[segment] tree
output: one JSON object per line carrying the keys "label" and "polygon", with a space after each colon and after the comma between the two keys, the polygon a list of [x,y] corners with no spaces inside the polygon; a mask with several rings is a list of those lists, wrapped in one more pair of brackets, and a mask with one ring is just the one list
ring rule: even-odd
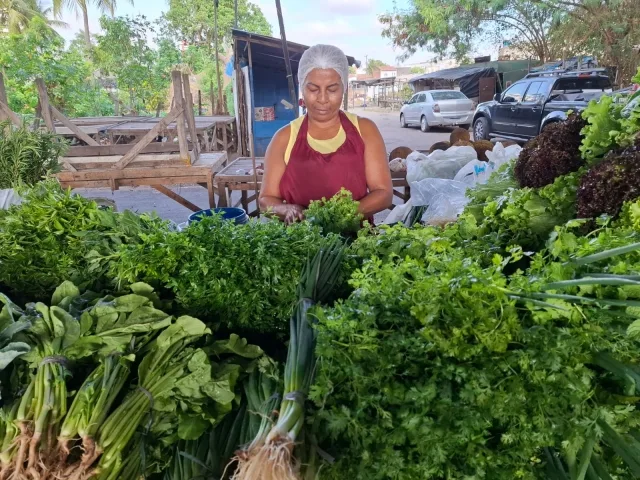
{"label": "tree", "polygon": [[375,71],[381,67],[385,66],[387,65],[383,62],[379,60],[373,59],[369,59],[367,62],[366,68],[367,74],[372,75],[373,75]]}
{"label": "tree", "polygon": [[47,24],[51,27],[66,27],[67,25],[59,20],[51,19],[52,9],[44,6],[40,0],[0,0],[0,31],[4,28],[10,34],[22,33],[31,20],[37,17],[44,19]]}
{"label": "tree", "polygon": [[[526,0],[410,0],[411,8],[407,10],[397,10],[380,16],[380,21],[384,25],[383,36],[391,39],[394,45],[404,50],[403,58],[408,58],[421,48],[429,50],[441,56],[452,56],[458,60],[465,58],[471,52],[473,43],[483,37],[490,37],[501,40],[507,37],[515,44],[529,55],[535,57],[543,62],[553,56],[549,38],[549,31],[558,16],[551,7],[545,4]],[[560,2],[565,0],[552,0]]]}
{"label": "tree", "polygon": [[34,81],[39,77],[44,80],[52,103],[63,112],[71,116],[109,114],[109,103],[106,93],[91,77],[92,67],[79,52],[65,49],[64,40],[50,28],[46,21],[39,16],[32,19],[23,30],[21,34],[11,34],[0,37],[0,64],[5,69],[9,103],[10,107],[18,113],[33,114],[38,103],[38,96]]}
{"label": "tree", "polygon": [[129,110],[135,113],[144,110],[157,113],[166,98],[171,80],[171,72],[181,61],[180,53],[171,39],[163,38],[156,38],[157,50],[150,47],[148,39],[155,31],[152,24],[143,16],[132,17],[102,17],[100,21],[103,33],[97,36],[97,44],[94,51],[96,64],[104,75],[112,76],[117,80],[118,89],[126,93]]}
{"label": "tree", "polygon": [[561,12],[567,21],[556,23],[551,30],[552,43],[560,58],[566,58],[576,55],[594,55],[601,66],[617,67],[616,84],[627,85],[640,63],[638,48],[640,44],[640,16],[629,12],[640,12],[640,0],[609,0],[601,2],[582,0],[532,0],[537,3]]}
{"label": "tree", "polygon": [[[214,0],[169,0],[169,9],[164,16],[168,24],[176,33],[180,40],[184,40],[190,45],[204,45],[208,47],[213,45],[214,35]],[[272,29],[260,8],[256,5],[247,0],[238,0],[238,27],[243,30],[264,35],[272,35]],[[218,31],[219,41],[227,46],[231,45],[231,30],[235,23],[234,0],[220,0],[218,10]]]}
{"label": "tree", "polygon": [[[117,6],[117,0],[52,0],[54,14],[59,17],[66,6],[78,16],[82,13],[84,27],[83,31],[87,48],[91,49],[91,37],[89,25],[88,9],[91,4],[95,5],[99,9],[101,13],[106,14],[115,15],[115,10]],[[132,4],[133,6],[133,0],[128,0]]]}
{"label": "tree", "polygon": [[425,71],[425,69],[421,67],[413,66],[415,67],[411,67],[410,72],[412,74],[423,74]]}
{"label": "tree", "polygon": [[[214,49],[215,42],[214,15],[214,0],[169,0],[169,10],[163,17],[169,30],[173,31],[178,39],[189,44],[190,60],[186,62],[193,68],[196,73],[203,73],[203,81],[207,81],[212,107],[216,104],[215,95],[217,88],[216,63]],[[272,36],[272,30],[260,8],[256,5],[247,0],[238,0],[238,27],[249,32]],[[235,23],[234,0],[220,0],[218,8],[218,43],[225,49],[231,46],[231,31]]]}

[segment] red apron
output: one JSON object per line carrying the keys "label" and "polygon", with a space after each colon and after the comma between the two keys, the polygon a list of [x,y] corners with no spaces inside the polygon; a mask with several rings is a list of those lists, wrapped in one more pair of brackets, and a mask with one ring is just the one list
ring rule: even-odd
{"label": "red apron", "polygon": [[359,201],[367,195],[367,187],[364,156],[365,146],[362,137],[356,128],[342,111],[339,114],[341,123],[346,135],[345,143],[335,152],[330,154],[321,154],[310,147],[307,140],[308,128],[308,116],[303,121],[280,184],[280,196],[289,204],[296,204],[306,208],[313,201],[332,197],[344,187],[353,194],[353,199]]}

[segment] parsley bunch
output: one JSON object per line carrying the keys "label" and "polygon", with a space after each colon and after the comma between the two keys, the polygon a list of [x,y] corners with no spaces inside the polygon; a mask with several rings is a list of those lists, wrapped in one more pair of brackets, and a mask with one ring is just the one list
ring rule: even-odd
{"label": "parsley bunch", "polygon": [[329,234],[350,235],[355,233],[360,229],[364,219],[358,210],[359,202],[353,200],[352,193],[343,188],[340,192],[330,199],[323,198],[322,200],[311,202],[308,208],[305,212],[305,218],[311,223],[320,227],[325,234]]}

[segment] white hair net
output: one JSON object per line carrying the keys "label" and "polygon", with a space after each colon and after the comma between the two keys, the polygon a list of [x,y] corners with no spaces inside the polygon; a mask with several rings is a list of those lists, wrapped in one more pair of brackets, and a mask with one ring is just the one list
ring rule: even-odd
{"label": "white hair net", "polygon": [[300,87],[303,87],[310,72],[315,69],[334,69],[340,76],[346,92],[348,84],[349,68],[348,61],[346,56],[340,48],[334,46],[318,44],[305,51],[300,60],[298,70],[298,79]]}

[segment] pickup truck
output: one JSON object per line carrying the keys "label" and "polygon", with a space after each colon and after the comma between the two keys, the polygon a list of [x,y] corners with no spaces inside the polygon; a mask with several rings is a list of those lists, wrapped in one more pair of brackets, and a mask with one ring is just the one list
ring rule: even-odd
{"label": "pickup truck", "polygon": [[521,142],[525,142],[536,136],[548,125],[565,119],[568,111],[581,111],[588,105],[589,101],[611,92],[612,85],[603,68],[597,70],[566,72],[546,72],[529,74],[523,79],[513,84],[502,93],[496,94],[493,101],[482,103],[477,106],[473,120],[473,131],[475,140],[497,137]]}

